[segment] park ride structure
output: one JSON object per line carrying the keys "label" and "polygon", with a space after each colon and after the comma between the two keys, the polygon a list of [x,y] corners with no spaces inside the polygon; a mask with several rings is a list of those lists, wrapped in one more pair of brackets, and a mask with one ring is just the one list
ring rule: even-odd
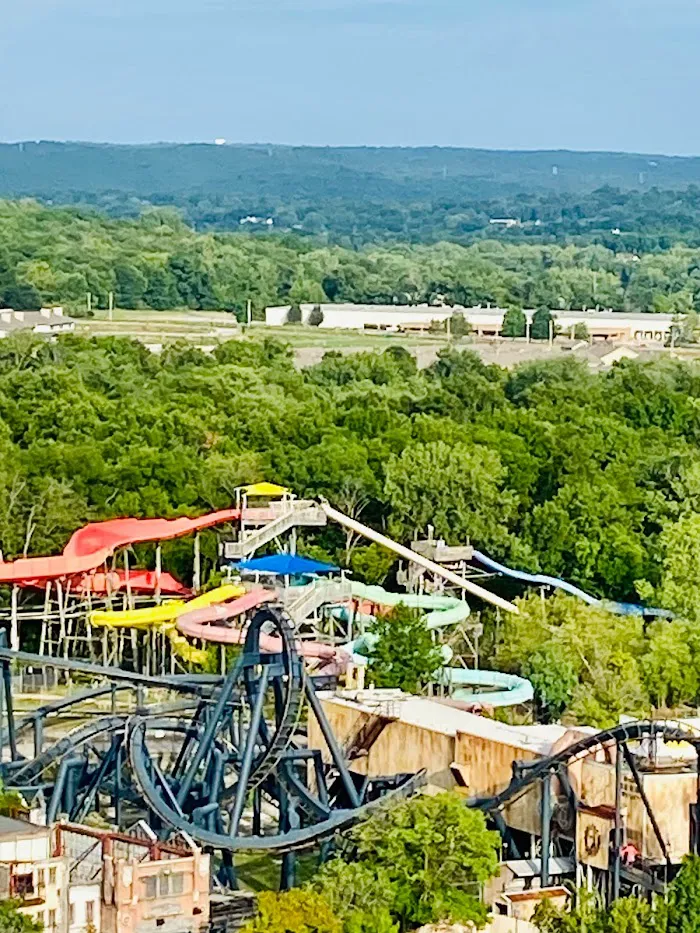
{"label": "park ride structure", "polygon": [[[425,611],[427,624],[441,637],[446,663],[436,675],[436,686],[461,701],[483,700],[491,705],[518,705],[532,699],[532,687],[527,681],[497,672],[478,670],[479,620],[471,617],[465,592],[503,611],[517,611],[513,604],[484,588],[469,575],[468,564],[479,564],[486,572],[510,577],[532,585],[563,589],[590,603],[619,611],[647,611],[637,607],[602,603],[580,589],[556,578],[510,570],[471,548],[445,548],[442,542],[413,542],[410,549],[332,507],[325,501],[297,500],[288,490],[266,482],[237,490],[235,508],[192,519],[119,519],[87,525],[75,533],[60,556],[0,563],[0,582],[11,583],[10,644],[19,648],[19,621],[40,618],[39,654],[85,657],[122,666],[164,674],[206,663],[206,644],[239,644],[241,635],[236,620],[260,604],[240,590],[232,601],[226,587],[185,600],[192,592],[162,570],[159,542],[194,533],[193,589],[198,591],[200,579],[199,532],[222,526],[235,529],[235,540],[220,544],[221,554],[240,568],[256,564],[255,553],[262,548],[288,548],[287,558],[295,555],[297,528],[322,526],[332,520],[350,532],[392,550],[412,569],[415,593],[393,594],[380,588],[364,588],[353,581],[316,578],[303,587],[281,587],[265,578],[263,588],[281,597],[299,635],[299,652],[338,674],[351,662],[361,666],[371,644],[371,616],[402,601]],[[156,542],[154,571],[141,570],[130,565],[129,547],[149,541]],[[18,593],[45,591],[44,605],[18,613]],[[343,620],[341,630],[319,630],[319,619]],[[51,611],[51,594],[55,589],[58,612]],[[449,653],[458,641],[457,664]],[[445,557],[462,561],[450,566]],[[256,562],[279,559],[272,556]]]}
{"label": "park ride structure", "polygon": [[452,699],[476,706],[483,704],[492,707],[520,706],[532,701],[534,694],[532,684],[524,678],[500,672],[469,667],[464,663],[464,647],[456,657],[451,645],[460,639],[473,659],[478,659],[478,626],[464,626],[470,615],[468,602],[452,596],[426,593],[414,594],[402,594],[390,592],[379,586],[369,586],[353,581],[351,588],[355,607],[353,611],[343,607],[333,610],[342,617],[351,611],[354,626],[363,632],[346,646],[354,664],[365,665],[377,642],[377,636],[371,631],[376,621],[376,613],[402,605],[423,612],[425,622],[429,630],[441,634],[441,647],[444,663],[434,674],[434,683],[439,688],[443,688]]}
{"label": "park ride structure", "polygon": [[[662,720],[630,721],[586,735],[548,756],[528,761],[513,761],[511,781],[496,794],[468,798],[467,805],[487,814],[501,833],[508,858],[521,858],[515,836],[508,823],[507,810],[534,791],[539,799],[539,838],[537,846],[540,886],[546,889],[551,883],[550,864],[555,835],[569,843],[578,861],[606,868],[598,872],[599,891],[608,902],[616,901],[623,893],[663,893],[680,866],[680,857],[671,853],[669,828],[665,821],[673,822],[672,806],[683,798],[690,810],[689,831],[683,853],[700,854],[700,731],[687,723]],[[695,791],[690,800],[686,792],[676,801],[671,793],[662,807],[654,807],[646,788],[642,760],[646,757],[654,771],[657,743],[684,744],[690,747],[695,771]],[[614,802],[611,808],[587,808],[579,795],[573,775],[577,766],[601,753],[614,769]],[[653,836],[654,858],[649,858],[633,844],[626,825],[629,802],[635,796]],[[590,812],[589,821],[583,828],[576,824],[587,817],[586,809]],[[609,839],[605,839],[601,827],[610,824]],[[648,842],[642,847],[652,850]],[[634,841],[640,846],[638,834]]]}
{"label": "park ride structure", "polygon": [[[700,721],[627,721],[603,731],[584,726],[508,724],[475,714],[447,699],[414,696],[391,690],[320,692],[319,697],[336,736],[356,755],[358,770],[369,777],[393,770],[423,769],[429,794],[452,787],[464,797],[465,805],[482,811],[503,839],[502,874],[488,892],[494,899],[504,893],[533,898],[564,883],[593,886],[609,899],[628,893],[660,892],[674,876],[686,855],[700,852],[698,809]],[[322,737],[312,722],[308,736],[313,745],[323,747]],[[366,735],[374,738],[368,746],[363,740]]]}
{"label": "park ride structure", "polygon": [[571,583],[546,574],[535,574],[512,569],[501,563],[497,562],[480,551],[472,549],[472,561],[484,568],[488,572],[493,573],[534,586],[561,591],[573,596],[594,607],[603,609],[616,615],[635,616],[643,616],[649,618],[672,618],[672,613],[668,610],[597,598]]}
{"label": "park ride structure", "polygon": [[[207,529],[233,529],[234,539],[219,543],[221,556],[228,562],[246,563],[263,547],[295,553],[298,528],[323,526],[329,521],[337,522],[350,534],[376,543],[396,554],[406,565],[407,571],[399,569],[399,581],[408,584],[407,596],[454,598],[472,596],[500,611],[518,612],[514,604],[479,584],[474,573],[510,578],[529,585],[566,591],[592,605],[627,614],[669,615],[661,610],[599,600],[579,588],[557,578],[510,569],[471,547],[447,548],[442,541],[414,541],[409,548],[332,507],[327,501],[298,500],[287,489],[266,482],[237,489],[235,507],[195,518],[159,519],[118,519],[88,524],[74,533],[61,555],[0,562],[0,583],[11,586],[10,612],[1,613],[8,623],[11,647],[19,648],[19,623],[36,625],[39,654],[86,657],[95,662],[101,653],[102,663],[131,664],[135,669],[174,673],[201,655],[193,654],[179,638],[166,609],[129,620],[125,613],[121,627],[113,614],[110,625],[101,625],[101,638],[96,640],[90,618],[106,618],[100,614],[145,609],[200,593],[201,583],[200,534]],[[317,580],[305,588],[285,589],[285,605],[302,637],[346,643],[356,636],[351,623],[347,631],[318,631],[318,621],[342,618],[342,613],[329,612],[327,607],[347,605],[353,597],[350,581]],[[191,590],[162,569],[161,542],[194,534],[192,582]],[[467,667],[478,667],[479,622],[457,608],[455,616],[464,615],[455,627],[435,626],[435,632],[458,634],[466,651]],[[154,546],[155,570],[145,570],[132,566],[131,548],[149,542]],[[138,634],[145,629],[150,633],[143,638]]]}
{"label": "park ride structure", "polygon": [[[223,639],[201,638],[201,648],[191,644],[194,629],[185,634],[177,619],[188,611],[222,604],[221,617],[236,618],[236,608],[252,609],[245,603],[231,606],[223,588],[206,595],[199,593],[201,579],[199,535],[204,529],[233,528],[235,540],[220,544],[221,555],[242,568],[260,548],[284,549],[295,558],[297,528],[324,526],[330,519],[414,562],[447,585],[491,603],[500,611],[517,611],[511,603],[332,508],[328,503],[296,499],[288,490],[265,482],[237,490],[235,508],[192,519],[116,519],[87,525],[74,533],[61,555],[0,562],[0,582],[11,585],[10,609],[5,614],[12,648],[20,647],[20,627],[30,623],[37,627],[38,654],[50,656],[78,657],[162,675],[205,663],[206,641],[224,643]],[[265,577],[263,588],[272,590],[283,603],[302,640],[312,643],[302,653],[325,661],[333,654],[328,645],[340,648],[352,641],[352,616],[348,627],[337,630],[338,617],[329,610],[352,601],[351,581],[316,577],[304,587],[280,585],[279,574],[275,583]],[[189,590],[163,570],[160,542],[194,534],[193,590]],[[455,620],[462,620],[460,630],[476,661],[479,624],[470,620],[467,602],[450,597],[456,604]],[[155,544],[155,571],[134,568],[129,549],[147,542]],[[330,620],[329,630],[319,630],[319,621]],[[195,602],[184,601],[194,593]]]}
{"label": "park ride structure", "polygon": [[[221,546],[225,555],[241,563],[265,546],[281,547],[284,534],[294,551],[296,527],[318,527],[329,519],[383,546],[453,591],[482,598],[501,611],[517,611],[513,605],[452,568],[395,542],[324,503],[299,502],[288,495],[273,510],[268,502],[254,508],[243,492],[236,508],[196,519],[158,520],[118,520],[86,527],[60,557],[0,563],[0,580],[13,586],[12,649],[0,648],[6,713],[2,739],[11,759],[1,764],[7,785],[29,795],[43,793],[51,818],[63,813],[75,820],[97,810],[122,827],[145,810],[164,839],[183,832],[218,854],[217,869],[223,884],[235,883],[234,851],[281,852],[285,882],[292,880],[295,850],[317,845],[359,818],[386,793],[407,794],[420,782],[420,769],[384,769],[389,773],[370,776],[352,764],[369,751],[376,728],[360,730],[340,741],[334,735],[316,692],[317,678],[334,677],[353,657],[353,640],[343,643],[301,637],[282,606],[279,587],[230,588],[195,602],[182,602],[183,586],[163,574],[158,555],[155,571],[138,571],[130,566],[127,548],[133,543],[164,540],[224,524],[238,529],[238,540]],[[10,665],[63,670],[71,676],[94,678],[101,684],[83,695],[51,703],[17,723],[13,713]],[[36,654],[19,651],[18,589],[37,590],[51,585],[64,600],[61,650]],[[569,764],[552,755],[543,771],[513,759],[515,778],[506,795],[475,796],[469,803],[489,813],[514,854],[519,843],[502,814],[530,790],[565,783]],[[74,651],[80,611],[86,622],[88,643],[98,628],[109,633],[161,636],[170,648],[170,665],[159,652],[131,655],[136,672],[107,665],[125,656],[115,651],[102,666]],[[176,639],[203,643],[243,647],[234,663],[222,652],[222,675],[176,675],[176,660],[188,662]],[[467,603],[444,592],[416,594],[431,624],[440,631],[452,611],[454,625],[471,624]],[[458,689],[494,687],[512,704],[521,685],[495,682],[493,672],[451,669],[467,679],[446,685]],[[305,747],[298,728],[303,702],[320,724],[326,750]],[[592,737],[581,755],[614,746],[625,764],[633,732]],[[620,865],[620,878],[659,886],[659,867]],[[665,733],[655,723],[638,725],[638,736],[663,736],[697,745],[695,734],[672,727]],[[319,601],[343,607],[329,589],[315,580],[294,606]],[[108,714],[81,713],[81,705],[103,697],[132,697],[128,710],[115,700]],[[46,742],[53,720],[88,719],[56,742]],[[553,816],[541,802],[542,880],[547,876],[546,824]],[[139,588],[157,603],[135,616]],[[390,606],[396,596],[374,593],[376,607]],[[145,690],[159,691],[156,703],[144,702]],[[122,547],[125,567],[116,567],[115,554]],[[361,603],[363,593],[350,587],[350,596]],[[119,599],[126,612],[122,615],[113,609]],[[382,715],[383,729],[394,717]]]}
{"label": "park ride structure", "polygon": [[[234,888],[236,884],[234,853],[263,852],[282,855],[282,884],[293,883],[295,851],[319,845],[369,812],[386,797],[408,795],[420,784],[421,774],[407,774],[369,779],[350,770],[346,754],[334,737],[317,696],[314,678],[308,675],[296,649],[293,629],[280,606],[259,607],[247,626],[239,655],[224,675],[153,676],[72,659],[49,658],[0,646],[3,679],[0,748],[5,752],[0,768],[5,786],[31,799],[40,793],[46,801],[46,820],[50,823],[62,816],[76,822],[96,813],[123,830],[145,816],[164,843],[183,834],[214,854],[219,883]],[[15,717],[10,665],[40,666],[49,664],[99,683],[85,692],[50,703],[19,720]],[[304,741],[300,726],[306,706],[320,728],[331,757],[328,762]],[[66,733],[62,728],[66,716],[77,717],[79,724]],[[102,698],[111,700],[111,709],[95,711],[94,704]],[[61,731],[54,741],[48,735],[58,727]]]}

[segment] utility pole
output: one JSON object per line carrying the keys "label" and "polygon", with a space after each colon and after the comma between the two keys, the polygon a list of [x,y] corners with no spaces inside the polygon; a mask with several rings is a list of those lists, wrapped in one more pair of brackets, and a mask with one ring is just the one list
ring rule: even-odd
{"label": "utility pole", "polygon": [[108,318],[111,323],[113,319],[114,299],[114,293],[110,290],[108,298],[108,309],[109,311]]}
{"label": "utility pole", "polygon": [[251,299],[247,299],[247,324],[250,326],[252,322],[252,303]]}
{"label": "utility pole", "polygon": [[92,297],[91,292],[88,292],[86,298],[86,304],[88,315],[92,310]]}

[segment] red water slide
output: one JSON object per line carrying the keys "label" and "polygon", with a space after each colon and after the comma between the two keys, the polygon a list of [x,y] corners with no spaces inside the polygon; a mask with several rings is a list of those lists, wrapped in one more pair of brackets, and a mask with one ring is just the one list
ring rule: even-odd
{"label": "red water slide", "polygon": [[240,519],[240,510],[222,510],[195,518],[157,519],[124,518],[89,524],[77,530],[66,545],[62,555],[20,559],[10,562],[0,562],[0,583],[12,583],[28,585],[90,573],[103,565],[117,548],[139,543],[177,538],[199,530]]}

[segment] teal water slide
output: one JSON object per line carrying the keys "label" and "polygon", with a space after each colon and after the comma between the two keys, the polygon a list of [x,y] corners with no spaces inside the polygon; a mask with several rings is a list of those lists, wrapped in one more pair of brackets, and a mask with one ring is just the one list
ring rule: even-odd
{"label": "teal water slide", "polygon": [[[532,685],[528,680],[517,676],[489,670],[474,670],[449,666],[454,654],[448,646],[443,646],[444,666],[435,673],[436,682],[448,689],[451,697],[457,700],[468,702],[478,702],[495,707],[514,706],[530,702],[535,694]],[[392,593],[381,587],[352,582],[352,598],[379,606],[392,607],[402,604],[414,609],[423,610],[427,626],[432,630],[439,630],[460,624],[468,619],[470,612],[469,605],[464,601],[455,597],[425,594],[406,594]],[[378,638],[369,630],[346,646],[355,663],[366,664]],[[355,613],[355,619],[371,626],[375,619],[373,615]],[[347,614],[347,609],[343,608],[338,611]]]}

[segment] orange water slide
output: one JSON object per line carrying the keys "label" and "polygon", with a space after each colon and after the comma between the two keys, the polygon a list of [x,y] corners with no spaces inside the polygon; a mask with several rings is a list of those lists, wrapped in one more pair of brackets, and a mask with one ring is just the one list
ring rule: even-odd
{"label": "orange water slide", "polygon": [[28,585],[90,573],[103,565],[117,548],[144,542],[167,540],[184,536],[195,531],[240,519],[240,510],[232,509],[214,512],[194,518],[158,519],[123,518],[88,524],[75,532],[61,555],[45,557],[24,558],[9,562],[0,562],[0,583],[12,583]]}

